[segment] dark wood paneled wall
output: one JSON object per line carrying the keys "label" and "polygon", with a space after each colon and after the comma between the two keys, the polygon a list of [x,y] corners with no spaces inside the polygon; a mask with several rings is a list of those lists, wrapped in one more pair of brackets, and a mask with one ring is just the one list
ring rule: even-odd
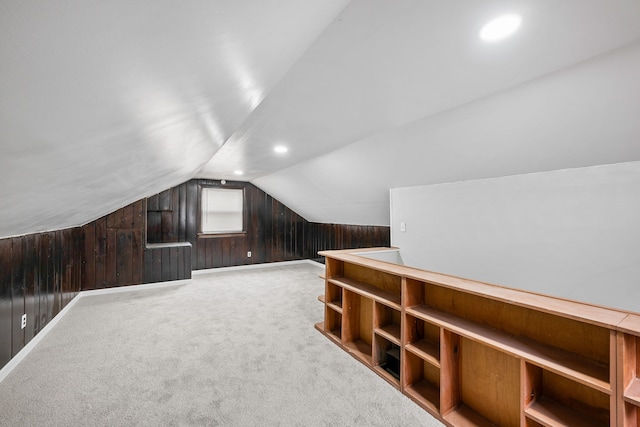
{"label": "dark wood paneled wall", "polygon": [[338,224],[308,223],[306,236],[308,237],[305,242],[305,258],[313,259],[317,261],[322,261],[317,254],[319,251],[333,249],[347,249],[371,247],[386,247],[390,246],[390,227],[380,226],[367,226]]}
{"label": "dark wood paneled wall", "polygon": [[[58,231],[34,234],[12,238],[0,239],[0,368],[4,365],[34,337],[37,333],[77,295],[81,288],[81,268],[82,232],[80,227]],[[27,314],[27,323],[25,329],[21,328],[22,314]]]}
{"label": "dark wood paneled wall", "polygon": [[[382,246],[390,245],[390,228],[382,227],[310,223],[251,183],[229,181],[226,185],[244,188],[246,199],[246,233],[221,237],[198,235],[199,190],[202,185],[221,186],[219,181],[192,180],[151,197],[131,204],[82,227],[5,239],[0,239],[0,368],[27,343],[80,291],[186,278],[191,278],[191,270],[302,259],[317,259],[319,250]],[[147,243],[189,242],[192,246],[181,246],[166,248],[145,248]],[[20,323],[23,313],[27,313],[27,327],[23,330]],[[247,251],[252,251],[252,257],[247,257]]]}
{"label": "dark wood paneled wall", "polygon": [[190,279],[192,270],[191,263],[191,246],[179,246],[153,247],[157,245],[152,244],[151,247],[147,247],[144,252],[144,283],[150,283],[166,281]]}
{"label": "dark wood paneled wall", "polygon": [[143,254],[145,247],[145,200],[140,200],[116,211],[82,227],[83,240],[82,265],[82,290],[89,290],[143,283]]}
{"label": "dark wood paneled wall", "polygon": [[[192,244],[192,269],[201,269],[301,259],[318,259],[317,252],[321,250],[382,246],[390,245],[390,227],[311,223],[254,185],[244,182],[228,182],[223,186],[219,181],[201,180],[191,180],[181,185],[165,191],[148,199],[147,224],[147,238],[149,243],[186,241]],[[243,188],[245,192],[246,224],[246,233],[227,236],[206,236],[198,234],[198,215],[200,186],[226,188]],[[246,256],[250,250],[253,256]]]}

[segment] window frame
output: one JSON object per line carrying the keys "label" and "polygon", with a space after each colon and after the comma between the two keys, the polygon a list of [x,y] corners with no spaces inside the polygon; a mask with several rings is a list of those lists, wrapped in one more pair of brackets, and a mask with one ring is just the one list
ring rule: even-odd
{"label": "window frame", "polygon": [[[198,193],[198,201],[197,224],[198,228],[197,237],[210,238],[227,237],[245,235],[247,232],[247,195],[245,186],[241,185],[227,184],[228,185],[204,184],[199,184]],[[202,231],[203,217],[203,193],[206,189],[225,190],[242,190],[242,230],[236,231],[204,232]]]}

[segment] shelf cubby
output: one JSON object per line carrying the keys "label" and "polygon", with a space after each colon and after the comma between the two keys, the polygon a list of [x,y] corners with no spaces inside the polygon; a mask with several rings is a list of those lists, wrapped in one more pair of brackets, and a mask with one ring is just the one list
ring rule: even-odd
{"label": "shelf cubby", "polygon": [[374,371],[395,387],[399,389],[400,385],[401,349],[399,345],[376,333],[374,334],[373,353],[373,361]]}
{"label": "shelf cubby", "polygon": [[[445,419],[463,417],[476,420],[478,425],[487,425],[514,426],[520,424],[520,360],[512,355],[499,350],[483,342],[474,340],[445,330],[443,336],[444,340],[442,348],[442,369],[446,376],[452,378],[449,382],[452,390],[449,406],[452,410],[450,415],[445,413]],[[442,407],[443,413],[449,408]],[[455,372],[456,378],[451,372]]]}
{"label": "shelf cubby", "polygon": [[401,314],[400,310],[394,309],[379,302],[374,302],[374,317],[375,333],[384,337],[395,345],[400,346],[401,342]]}
{"label": "shelf cubby", "polygon": [[339,286],[331,282],[327,282],[326,287],[326,294],[324,299],[327,305],[331,306],[333,309],[341,313],[342,309],[343,289]]}
{"label": "shelf cubby", "polygon": [[422,407],[433,414],[439,414],[440,410],[440,370],[432,364],[413,353],[404,349],[404,368],[403,373],[404,391],[408,396]]}
{"label": "shelf cubby", "polygon": [[[447,313],[435,310],[427,306],[417,306],[406,310],[408,314],[435,324],[473,340],[483,342],[510,355],[524,359],[566,377],[604,392],[611,392],[609,366],[601,362],[595,361],[564,350],[544,345],[526,337],[514,336],[492,328],[487,327],[482,324]],[[607,342],[607,351],[610,346]]]}
{"label": "shelf cubby", "polygon": [[428,362],[439,368],[440,366],[440,328],[437,326],[411,315],[406,314],[405,329],[405,349],[409,351]]}
{"label": "shelf cubby", "polygon": [[418,305],[425,305],[425,284],[424,282],[409,278],[404,278],[403,299],[403,305],[406,307],[410,307]]}
{"label": "shelf cubby", "polygon": [[343,314],[342,342],[346,349],[355,357],[362,361],[369,366],[373,365],[372,355],[373,333],[373,300],[350,290],[344,289]]}
{"label": "shelf cubby", "polygon": [[401,310],[400,301],[400,296],[387,291],[370,284],[343,277],[331,279],[330,278],[329,283],[345,289],[362,295],[370,299],[389,306],[398,310]]}
{"label": "shelf cubby", "polygon": [[325,307],[325,313],[324,332],[331,338],[338,343],[342,342],[341,338],[342,336],[342,314],[338,312],[331,307],[327,305]]}
{"label": "shelf cubby", "polygon": [[458,426],[490,427],[494,427],[497,425],[485,418],[474,410],[463,404],[462,404],[443,417],[444,419],[453,425]]}
{"label": "shelf cubby", "polygon": [[344,262],[340,260],[333,258],[325,258],[325,273],[324,275],[325,279],[335,277],[339,277],[343,276],[344,266]]}
{"label": "shelf cubby", "polygon": [[606,426],[610,425],[610,398],[608,394],[539,367],[531,364],[525,363],[525,389],[522,394],[532,397],[524,411],[527,418],[546,426],[555,426],[578,425],[587,427]]}

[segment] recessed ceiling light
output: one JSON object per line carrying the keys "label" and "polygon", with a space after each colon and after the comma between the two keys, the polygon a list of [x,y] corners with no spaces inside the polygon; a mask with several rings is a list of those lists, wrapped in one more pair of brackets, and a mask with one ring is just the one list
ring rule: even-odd
{"label": "recessed ceiling light", "polygon": [[486,41],[496,41],[507,37],[514,33],[520,26],[521,22],[521,17],[516,14],[506,14],[492,20],[483,26],[479,34],[480,38]]}
{"label": "recessed ceiling light", "polygon": [[284,146],[280,145],[274,147],[274,151],[277,153],[281,153],[279,154],[286,153],[288,150],[288,148]]}
{"label": "recessed ceiling light", "polygon": [[236,175],[243,175],[243,171],[239,170],[235,170],[234,173]]}

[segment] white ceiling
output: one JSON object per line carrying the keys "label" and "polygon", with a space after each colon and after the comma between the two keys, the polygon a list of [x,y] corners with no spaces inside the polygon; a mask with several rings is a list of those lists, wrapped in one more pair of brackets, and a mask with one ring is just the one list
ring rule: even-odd
{"label": "white ceiling", "polygon": [[[640,159],[640,131],[626,112],[636,105],[637,79],[631,73],[640,62],[640,2],[633,0],[436,1],[432,0],[253,0],[104,2],[95,0],[27,1],[1,3],[0,7],[0,237],[81,225],[129,203],[195,177],[250,180],[312,221],[388,225],[388,188]],[[494,44],[481,43],[476,34],[486,21],[504,12],[520,12],[524,24],[513,38]],[[612,136],[609,121],[574,135],[554,117],[568,110],[573,114],[567,124],[580,125],[601,110],[591,110],[603,95],[609,103],[602,113],[615,117],[618,132]],[[521,116],[508,118],[508,132],[486,132],[487,122],[496,125],[511,110],[539,116],[536,127]],[[585,98],[583,89],[612,80],[614,86]],[[578,157],[575,153],[575,141],[597,134]],[[275,144],[287,144],[290,152],[278,156],[271,150]],[[519,148],[504,149],[504,140],[516,137]],[[556,139],[570,142],[546,155]],[[480,152],[481,167],[469,167]],[[474,142],[471,135],[484,131]],[[241,179],[232,173],[243,169]]]}

